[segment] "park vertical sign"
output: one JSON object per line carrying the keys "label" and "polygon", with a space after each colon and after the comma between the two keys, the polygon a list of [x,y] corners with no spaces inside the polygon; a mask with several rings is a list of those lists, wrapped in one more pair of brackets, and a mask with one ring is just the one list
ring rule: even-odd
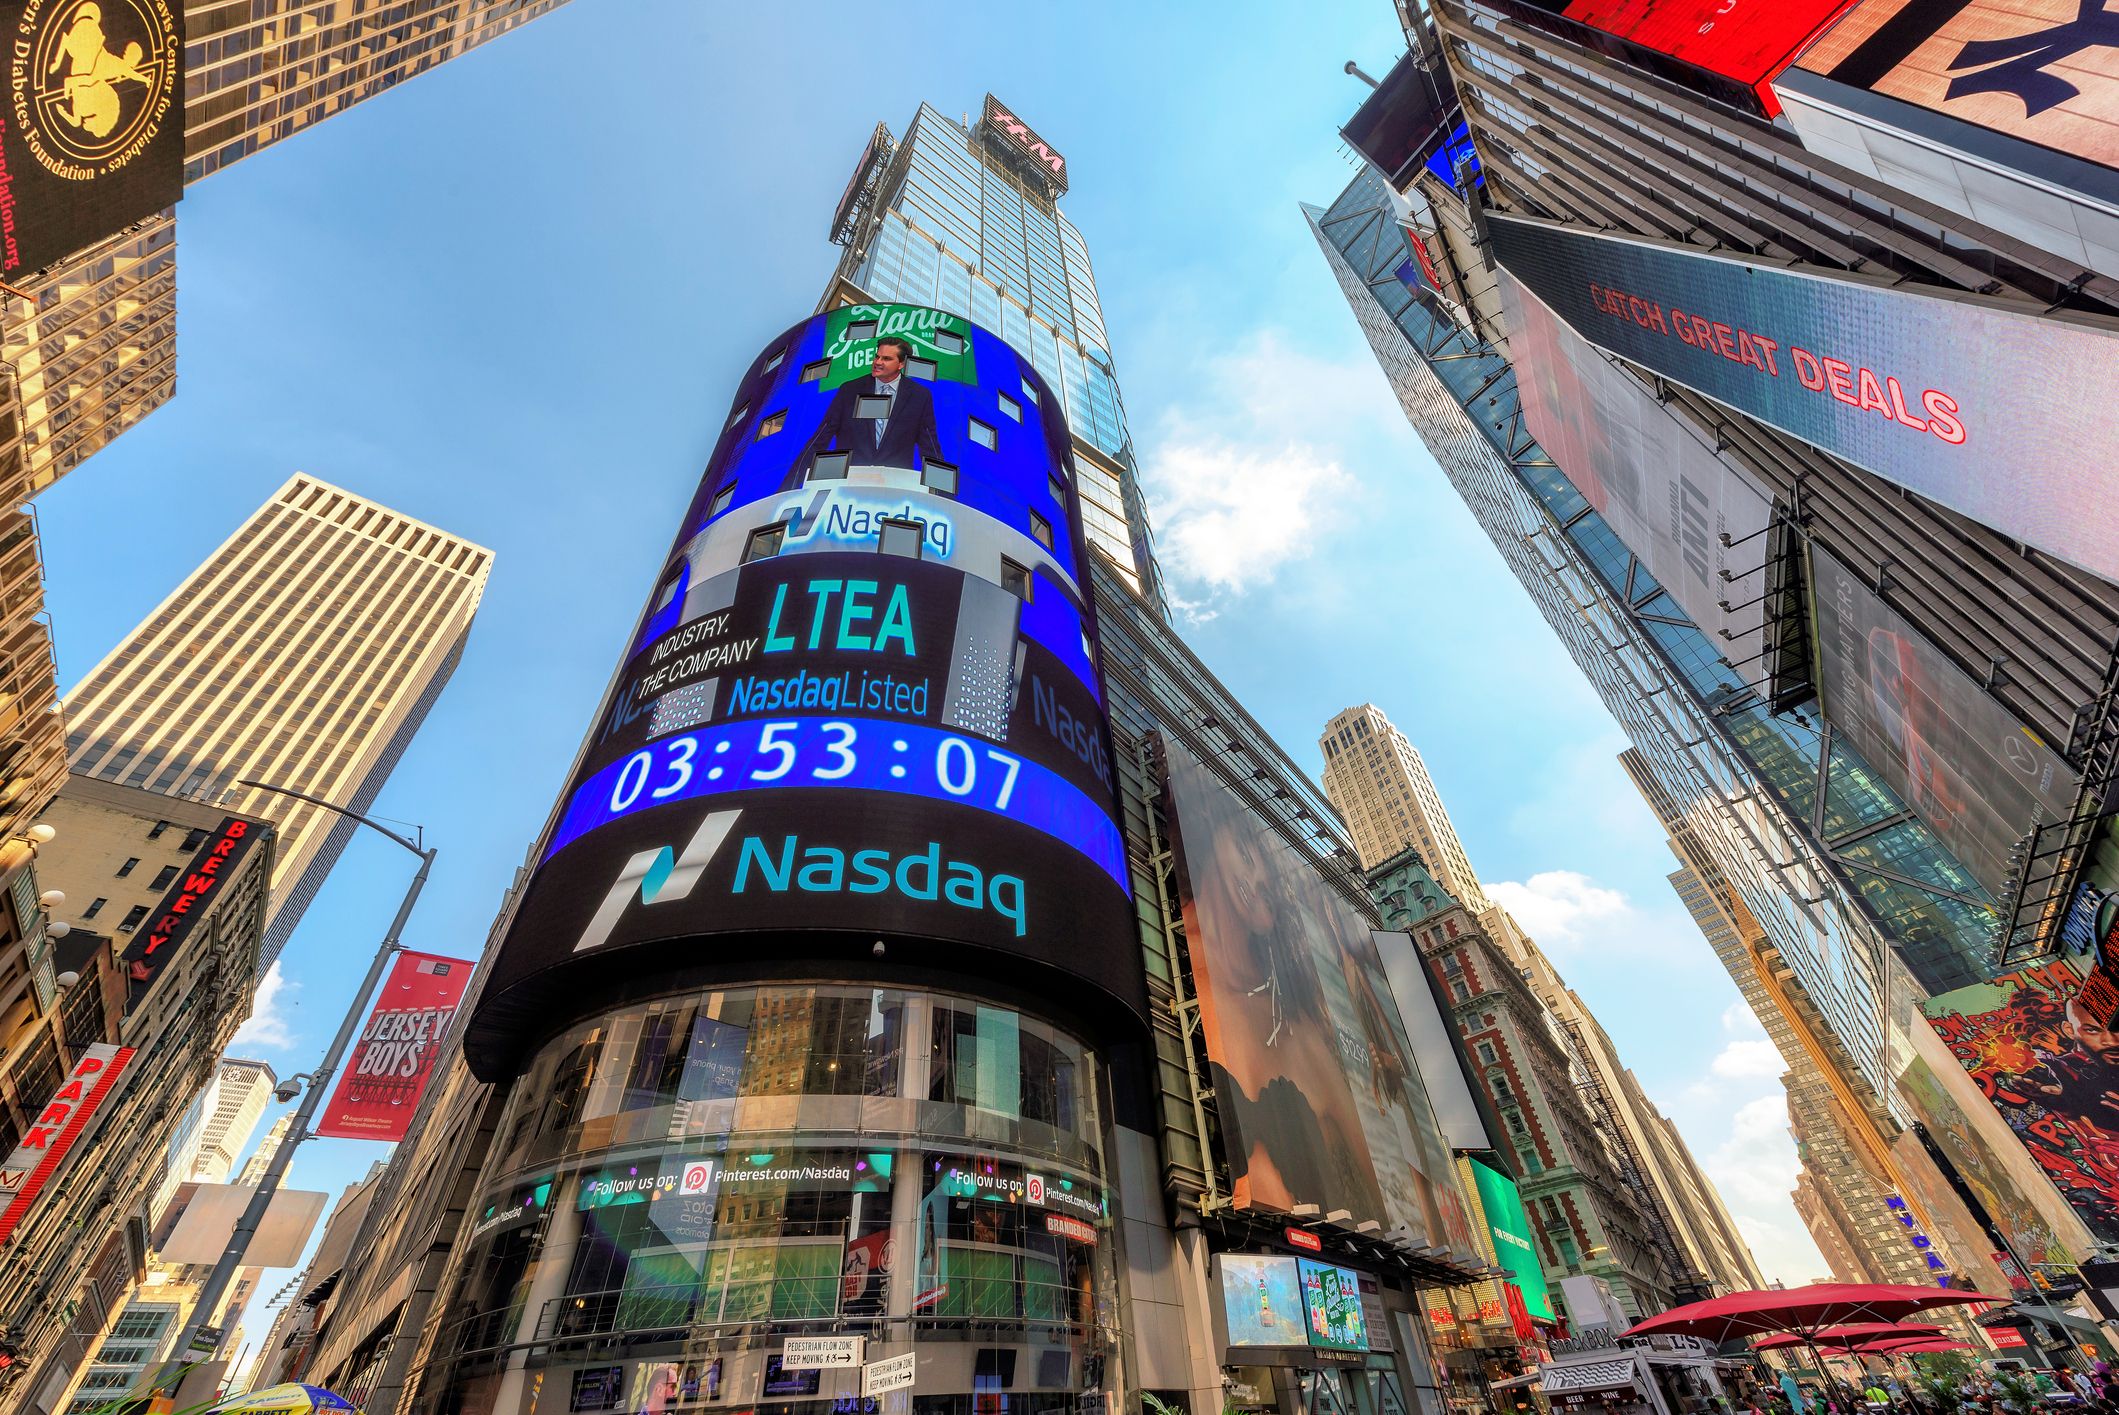
{"label": "park vertical sign", "polygon": [[6,41],[6,103],[0,110],[0,281],[14,281],[98,243],[179,200],[183,183],[183,10],[179,0],[0,0],[0,33]]}
{"label": "park vertical sign", "polygon": [[441,1045],[474,967],[469,961],[407,951],[397,957],[314,1133],[322,1137],[402,1141],[440,1053]]}

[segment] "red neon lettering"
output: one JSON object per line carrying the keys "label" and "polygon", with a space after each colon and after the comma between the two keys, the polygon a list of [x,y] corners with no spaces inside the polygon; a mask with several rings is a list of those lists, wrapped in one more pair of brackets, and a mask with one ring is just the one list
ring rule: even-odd
{"label": "red neon lettering", "polygon": [[188,877],[183,888],[189,894],[196,894],[203,893],[212,887],[214,881],[211,877],[196,874]]}
{"label": "red neon lettering", "polygon": [[1807,389],[1820,392],[1826,384],[1817,358],[1799,346],[1791,346],[1789,351],[1800,383]]}
{"label": "red neon lettering", "polygon": [[1889,415],[1890,409],[1876,375],[1864,366],[1858,370],[1859,407],[1864,410],[1875,410]]}
{"label": "red neon lettering", "polygon": [[55,1093],[54,1101],[72,1101],[79,1100],[84,1094],[82,1086],[83,1078],[75,1078],[67,1082]]}
{"label": "red neon lettering", "polygon": [[1916,430],[1929,430],[1929,424],[1909,414],[1901,384],[1895,376],[1887,376],[1884,381],[1891,404],[1890,412],[1899,423]]}
{"label": "red neon lettering", "polygon": [[1833,397],[1851,406],[1859,406],[1849,377],[1853,371],[1850,365],[1838,359],[1827,357],[1821,361],[1827,377],[1828,390]]}
{"label": "red neon lettering", "polygon": [[232,839],[247,835],[247,822],[238,820],[230,822],[226,832],[226,837]]}
{"label": "red neon lettering", "polygon": [[1947,443],[1959,445],[1965,442],[1967,434],[1964,424],[1955,416],[1959,409],[1954,399],[1939,391],[1930,389],[1922,393],[1922,404],[1930,419],[1928,430]]}
{"label": "red neon lettering", "polygon": [[218,857],[230,855],[235,847],[232,838],[225,838],[217,842],[212,852],[214,856]]}
{"label": "red neon lettering", "polygon": [[1739,361],[1735,348],[1731,327],[1725,323],[1717,322],[1712,325],[1718,351],[1726,358],[1732,361]]}
{"label": "red neon lettering", "polygon": [[46,1109],[34,1123],[38,1125],[49,1125],[62,1124],[70,1114],[72,1107],[54,1102],[49,1104]]}
{"label": "red neon lettering", "polygon": [[41,1121],[38,1126],[32,1128],[20,1143],[22,1148],[31,1149],[46,1149],[52,1144],[56,1136],[56,1129],[44,1128]]}
{"label": "red neon lettering", "polygon": [[99,1058],[88,1056],[82,1058],[75,1068],[73,1074],[79,1076],[87,1076],[104,1069],[105,1063]]}
{"label": "red neon lettering", "polygon": [[164,931],[151,934],[148,946],[145,951],[146,955],[150,957],[170,940],[170,935]]}
{"label": "red neon lettering", "polygon": [[1743,361],[1766,372],[1771,376],[1778,376],[1775,355],[1778,346],[1777,342],[1764,336],[1739,330],[1738,340],[1740,353],[1744,356]]}

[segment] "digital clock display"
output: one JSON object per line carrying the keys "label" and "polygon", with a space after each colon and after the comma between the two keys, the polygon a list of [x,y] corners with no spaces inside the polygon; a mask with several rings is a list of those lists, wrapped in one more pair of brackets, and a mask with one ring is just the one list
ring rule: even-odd
{"label": "digital clock display", "polygon": [[[1013,348],[956,315],[883,304],[828,312],[788,332],[754,364],[558,805],[467,1032],[466,1053],[481,1076],[503,1076],[522,1040],[586,997],[667,970],[740,969],[747,960],[841,957],[899,937],[928,965],[990,976],[1106,1026],[1145,1013],[1129,866],[1097,664],[1094,613],[1078,579],[1086,557],[1061,398]],[[907,368],[888,406],[891,434],[875,426],[874,352],[891,342]]]}

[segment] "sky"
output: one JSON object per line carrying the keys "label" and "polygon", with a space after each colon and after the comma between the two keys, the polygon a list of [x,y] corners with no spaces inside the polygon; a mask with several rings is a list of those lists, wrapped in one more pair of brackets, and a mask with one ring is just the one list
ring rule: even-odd
{"label": "sky", "polygon": [[[1188,642],[1315,777],[1321,724],[1345,706],[1374,701],[1421,749],[1481,879],[1548,951],[1715,1180],[1769,1277],[1802,1283],[1826,1271],[1787,1198],[1797,1169],[1773,1050],[1665,880],[1677,862],[1615,760],[1626,741],[1406,424],[1297,206],[1329,203],[1356,170],[1336,131],[1366,92],[1343,63],[1381,75],[1405,47],[1390,3],[1086,4],[959,23],[843,6],[708,6],[693,0],[573,0],[555,13],[190,187],[178,213],[179,375],[176,398],[37,499],[62,684],[73,685],[292,473],[305,471],[493,548],[496,566],[462,666],[380,797],[376,814],[422,825],[441,854],[404,940],[412,948],[475,957],[512,871],[531,845],[643,601],[741,373],[757,350],[812,310],[837,257],[826,226],[875,122],[902,132],[920,101],[972,114],[990,88],[1068,157],[1073,185],[1062,206],[1088,240],[1158,539]],[[236,1048],[289,1074],[313,1066],[356,986],[415,862],[364,832],[306,914]],[[301,1148],[289,1184],[336,1193],[388,1153],[374,1142],[317,1140]],[[291,1273],[261,1283],[261,1307]]]}

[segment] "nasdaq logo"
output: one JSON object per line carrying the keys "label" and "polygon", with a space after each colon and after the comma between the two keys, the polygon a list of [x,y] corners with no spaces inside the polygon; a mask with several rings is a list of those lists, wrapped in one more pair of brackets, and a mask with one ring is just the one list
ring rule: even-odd
{"label": "nasdaq logo", "polygon": [[710,813],[680,852],[667,845],[631,856],[575,945],[576,952],[597,948],[605,944],[636,894],[642,905],[668,903],[688,898],[740,816],[740,809]]}

